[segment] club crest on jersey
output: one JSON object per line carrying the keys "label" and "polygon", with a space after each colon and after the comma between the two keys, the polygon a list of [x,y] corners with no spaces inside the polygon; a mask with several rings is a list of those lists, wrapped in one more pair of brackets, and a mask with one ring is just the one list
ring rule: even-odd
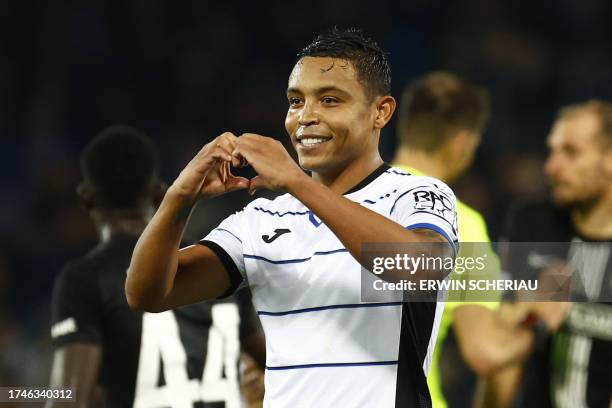
{"label": "club crest on jersey", "polygon": [[442,193],[426,190],[413,191],[414,202],[415,202],[414,208],[418,210],[422,210],[434,213],[448,219],[452,218],[453,210],[452,201]]}

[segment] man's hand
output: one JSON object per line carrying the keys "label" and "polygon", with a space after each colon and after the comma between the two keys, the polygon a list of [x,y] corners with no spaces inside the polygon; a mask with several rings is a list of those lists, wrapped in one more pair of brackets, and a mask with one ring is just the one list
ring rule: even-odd
{"label": "man's hand", "polygon": [[571,302],[558,302],[543,301],[539,302],[529,302],[530,310],[543,320],[550,332],[556,332],[565,320],[569,312],[571,306]]}
{"label": "man's hand", "polygon": [[199,197],[212,197],[232,191],[249,187],[249,182],[246,178],[233,176],[230,171],[230,165],[237,167],[243,164],[238,156],[231,156],[236,147],[238,138],[230,132],[226,132],[216,138],[201,149],[182,171],[169,189],[184,198],[194,200]]}
{"label": "man's hand", "polygon": [[258,365],[252,357],[245,353],[241,353],[241,364],[240,389],[248,408],[261,408],[263,404],[263,400],[265,391],[264,378],[264,371]]}
{"label": "man's hand", "polygon": [[260,135],[247,133],[237,138],[237,143],[232,153],[234,160],[244,164],[245,160],[257,172],[258,176],[250,180],[249,189],[249,193],[253,194],[258,188],[264,188],[276,191],[284,191],[288,190],[290,184],[301,177],[308,177],[291,157],[282,144],[282,143],[272,138],[266,137]]}

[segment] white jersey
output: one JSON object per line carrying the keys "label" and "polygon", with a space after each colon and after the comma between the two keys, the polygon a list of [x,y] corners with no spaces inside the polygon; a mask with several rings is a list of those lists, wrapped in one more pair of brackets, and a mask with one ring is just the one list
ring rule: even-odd
{"label": "white jersey", "polygon": [[[427,407],[431,406],[426,380],[444,304],[440,302],[418,303],[365,303],[361,301],[361,267],[336,236],[320,219],[293,196],[286,194],[273,200],[257,199],[225,220],[200,242],[216,252],[226,266],[235,285],[240,283],[248,285],[266,336],[266,352],[265,407]],[[433,178],[414,176],[400,169],[383,165],[344,196],[398,223],[408,229],[427,228],[440,233],[455,247],[458,243],[454,194],[445,184]]]}

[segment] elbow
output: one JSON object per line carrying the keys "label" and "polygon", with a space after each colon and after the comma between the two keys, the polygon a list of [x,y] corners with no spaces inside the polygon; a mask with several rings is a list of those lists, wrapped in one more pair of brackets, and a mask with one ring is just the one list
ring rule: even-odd
{"label": "elbow", "polygon": [[148,302],[144,300],[140,297],[131,295],[126,290],[126,296],[127,302],[130,308],[134,311],[153,313],[159,313],[167,310],[167,309],[157,304],[152,302]]}
{"label": "elbow", "polygon": [[130,277],[132,274],[131,267],[128,272],[124,287],[124,290],[127,302],[130,308],[135,311],[144,311],[145,307],[142,296],[138,296],[132,285]]}
{"label": "elbow", "polygon": [[158,313],[167,310],[161,306],[161,302],[157,302],[153,301],[146,296],[142,291],[137,290],[137,288],[134,288],[129,277],[130,273],[128,270],[128,277],[126,280],[124,289],[127,302],[130,308],[135,311],[147,312],[154,313]]}

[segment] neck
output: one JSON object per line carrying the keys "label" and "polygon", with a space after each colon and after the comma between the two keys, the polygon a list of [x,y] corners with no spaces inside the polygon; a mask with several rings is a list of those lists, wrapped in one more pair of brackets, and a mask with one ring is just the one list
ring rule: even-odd
{"label": "neck", "polygon": [[578,207],[571,211],[571,217],[574,225],[581,234],[587,237],[595,239],[612,239],[612,188],[608,188],[607,192],[597,200],[590,204]]}
{"label": "neck", "polygon": [[452,177],[447,170],[448,165],[440,155],[433,154],[429,154],[420,150],[410,149],[406,147],[400,147],[397,152],[394,158],[393,163],[400,165],[408,166],[416,169],[422,172],[428,176],[436,178],[446,183],[450,182]]}
{"label": "neck", "polygon": [[372,154],[365,156],[338,170],[326,172],[312,172],[312,178],[338,193],[342,194],[351,189],[384,163],[378,151],[376,149]]}
{"label": "neck", "polygon": [[129,236],[138,237],[146,227],[153,214],[153,209],[149,210],[93,210],[91,214],[97,230],[100,241],[105,243],[119,236]]}

